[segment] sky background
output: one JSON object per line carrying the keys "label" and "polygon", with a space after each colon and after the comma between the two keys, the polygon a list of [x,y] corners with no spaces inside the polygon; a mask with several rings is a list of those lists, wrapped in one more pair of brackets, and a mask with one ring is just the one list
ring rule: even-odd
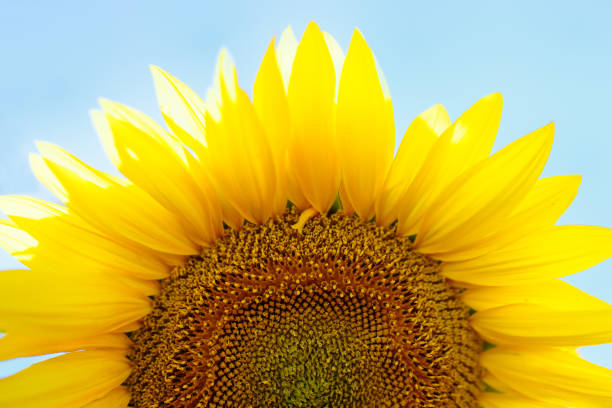
{"label": "sky background", "polygon": [[[105,97],[137,108],[161,121],[148,65],[157,64],[203,94],[210,84],[218,50],[226,45],[236,61],[241,86],[249,90],[270,39],[290,24],[299,38],[310,19],[335,36],[346,51],[354,26],[360,29],[374,51],[388,81],[393,99],[398,141],[411,119],[436,102],[444,104],[454,120],[479,98],[497,90],[504,95],[504,111],[495,150],[550,121],[556,121],[556,140],[543,176],[580,173],[584,178],[577,198],[560,222],[567,224],[591,224],[612,227],[612,132],[606,122],[610,117],[612,87],[611,2],[605,1],[448,1],[406,1],[361,3],[352,1],[311,1],[305,2],[233,1],[56,1],[1,2],[0,21],[0,194],[25,194],[53,200],[52,196],[35,180],[28,167],[28,153],[35,151],[34,140],[44,140],[59,144],[88,163],[108,172],[112,169],[90,124],[88,110],[97,106],[97,97]],[[612,260],[566,279],[589,293],[612,303]],[[581,349],[583,357],[612,369],[612,344]],[[8,375],[39,359],[26,358],[0,363],[0,377]],[[0,250],[0,269],[20,268],[20,264]]]}

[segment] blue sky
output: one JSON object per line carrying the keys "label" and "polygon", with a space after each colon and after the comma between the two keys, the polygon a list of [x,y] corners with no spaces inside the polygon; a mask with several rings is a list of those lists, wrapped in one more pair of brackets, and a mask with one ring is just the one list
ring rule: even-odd
{"label": "blue sky", "polygon": [[[148,64],[161,66],[203,94],[210,82],[219,48],[226,45],[237,63],[240,83],[249,90],[269,40],[290,24],[299,37],[309,20],[316,20],[323,29],[332,33],[346,50],[353,28],[358,26],[376,54],[391,89],[399,138],[413,117],[436,102],[444,104],[454,119],[481,96],[499,90],[504,96],[504,113],[495,149],[551,121],[556,121],[556,140],[543,175],[582,174],[584,178],[577,199],[562,219],[562,223],[612,226],[612,130],[602,122],[610,118],[612,86],[612,29],[608,19],[612,12],[612,2],[526,1],[489,1],[383,2],[325,1],[293,2],[123,1],[110,0],[82,2],[46,1],[4,2],[0,16],[0,96],[0,194],[27,194],[52,200],[52,196],[39,185],[28,169],[28,153],[35,150],[34,140],[47,140],[61,145],[93,165],[110,172],[110,166],[90,124],[87,110],[96,107],[98,96],[129,104],[160,120]],[[612,260],[566,280],[612,304]],[[612,344],[581,349],[582,355],[594,362],[612,368]],[[32,362],[32,358],[0,363],[0,378]],[[0,269],[19,268],[19,264],[4,253],[0,253]]]}

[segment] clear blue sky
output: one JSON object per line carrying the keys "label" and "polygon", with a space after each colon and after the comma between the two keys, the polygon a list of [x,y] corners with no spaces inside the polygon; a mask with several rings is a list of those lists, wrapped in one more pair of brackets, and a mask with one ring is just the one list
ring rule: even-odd
{"label": "clear blue sky", "polygon": [[[393,99],[399,137],[413,117],[434,103],[443,103],[454,119],[480,97],[497,90],[503,93],[505,106],[496,149],[554,119],[557,131],[555,144],[544,175],[581,174],[585,177],[576,200],[561,222],[612,226],[612,131],[604,122],[610,119],[612,84],[612,24],[612,2],[604,1],[454,1],[406,1],[361,3],[352,1],[273,2],[265,1],[55,1],[3,2],[0,19],[0,194],[26,194],[52,199],[30,173],[27,162],[35,140],[47,140],[61,145],[91,164],[107,171],[111,169],[89,122],[88,110],[96,106],[98,97],[105,97],[136,107],[160,120],[148,65],[160,65],[203,94],[210,82],[219,47],[227,46],[236,60],[241,84],[249,89],[270,38],[290,24],[299,37],[311,18],[337,38],[345,50],[354,27],[359,27],[375,52],[387,78]],[[612,303],[612,260],[567,279],[570,283]],[[591,361],[612,368],[612,345],[584,348],[581,353]],[[0,363],[0,378],[32,362],[32,358]],[[19,264],[0,251],[0,269],[17,268]]]}

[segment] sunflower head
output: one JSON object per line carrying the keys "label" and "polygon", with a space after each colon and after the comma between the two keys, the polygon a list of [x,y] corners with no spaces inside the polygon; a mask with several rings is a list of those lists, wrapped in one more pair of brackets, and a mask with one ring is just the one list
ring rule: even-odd
{"label": "sunflower head", "polygon": [[311,22],[298,43],[290,28],[268,46],[250,94],[240,87],[235,67],[226,50],[220,54],[212,86],[203,98],[159,67],[151,68],[166,128],[138,111],[104,99],[92,118],[107,153],[123,177],[107,174],[91,167],[57,146],[42,142],[30,161],[37,177],[62,201],[61,205],[26,197],[0,196],[0,207],[10,219],[0,220],[0,244],[30,269],[0,272],[0,329],[7,333],[0,341],[0,359],[65,352],[0,381],[0,407],[45,408],[266,407],[520,407],[612,406],[612,372],[580,359],[573,348],[612,341],[612,307],[561,281],[562,277],[585,269],[612,256],[612,230],[603,227],[554,225],[576,195],[580,176],[540,177],[552,145],[554,125],[546,125],[491,155],[503,104],[500,94],[486,95],[452,123],[443,106],[435,105],[418,116],[406,130],[396,154],[394,115],[389,91],[378,64],[360,31],[355,30],[346,55],[333,37]]}

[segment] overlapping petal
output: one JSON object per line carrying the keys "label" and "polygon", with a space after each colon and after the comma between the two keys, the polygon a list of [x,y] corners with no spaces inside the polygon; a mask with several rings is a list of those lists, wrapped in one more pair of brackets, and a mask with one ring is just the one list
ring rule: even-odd
{"label": "overlapping petal", "polygon": [[609,310],[612,306],[598,298],[590,295],[571,285],[559,279],[555,279],[524,285],[489,287],[480,287],[467,289],[462,295],[463,301],[475,310],[485,310],[515,304],[524,304],[545,306],[559,310],[576,311],[582,311]]}
{"label": "overlapping petal", "polygon": [[41,362],[29,367],[14,375],[0,380],[0,406],[5,407],[36,408],[80,408],[98,399],[102,398],[122,383],[129,374],[130,366],[121,353],[96,351],[96,352],[85,351],[81,352],[70,353]]}
{"label": "overlapping petal", "polygon": [[205,114],[206,108],[205,102],[190,88],[181,81],[158,67],[152,66],[151,69],[158,101],[162,114],[167,125],[180,141],[195,153],[197,157],[204,156],[206,145]]}
{"label": "overlapping petal", "polygon": [[437,200],[432,202],[417,237],[417,248],[422,252],[429,254],[438,254],[454,250],[461,246],[477,242],[490,231],[495,230],[512,212],[532,187],[542,171],[552,146],[554,127],[550,124],[518,140],[466,171],[448,186]]}
{"label": "overlapping petal", "polygon": [[340,182],[340,164],[338,156],[338,144],[335,132],[335,103],[336,78],[333,62],[323,34],[315,23],[310,22],[297,49],[291,72],[288,88],[288,97],[291,119],[290,141],[288,147],[289,199],[302,210],[311,207],[321,213],[326,213],[335,200]]}
{"label": "overlapping petal", "polygon": [[42,272],[16,270],[0,272],[0,331],[26,336],[64,339],[88,337],[118,331],[125,326],[137,321],[151,311],[151,300],[134,289],[107,277],[96,275],[88,275],[83,270],[80,277],[76,274],[65,275]]}
{"label": "overlapping petal", "polygon": [[115,388],[103,397],[92,402],[82,407],[83,408],[127,408],[130,401],[130,394],[127,387],[123,386]]}
{"label": "overlapping petal", "polygon": [[217,190],[244,218],[255,223],[262,223],[274,213],[270,198],[275,196],[277,185],[276,174],[277,170],[265,131],[258,118],[254,108],[245,92],[238,87],[236,71],[234,66],[226,52],[222,52],[219,58],[215,83],[207,99],[206,125],[208,146],[206,160]]}
{"label": "overlapping petal", "polygon": [[29,248],[37,246],[38,242],[27,233],[19,229],[13,221],[9,220],[0,219],[0,247],[13,256],[22,263],[30,258],[22,252]]}
{"label": "overlapping petal", "polygon": [[612,256],[612,229],[602,227],[574,225],[561,225],[542,229],[485,255],[471,260],[445,263],[443,267],[443,274],[451,279],[476,285],[487,286],[521,285],[565,276],[582,271]]}
{"label": "overlapping petal", "polygon": [[206,158],[208,154],[206,136],[206,104],[197,94],[181,81],[158,67],[151,67],[158,99],[165,121],[180,141],[194,153],[193,157],[187,153],[186,157],[188,164],[189,172],[198,184],[204,199],[219,200],[224,221],[235,229],[242,227],[243,218],[235,208],[222,196],[217,197],[217,192],[211,192],[211,176]]}
{"label": "overlapping petal", "polygon": [[292,28],[289,26],[281,33],[276,50],[276,55],[278,64],[285,88],[286,90],[289,84],[293,63],[298,46],[298,42],[293,32]]}
{"label": "overlapping petal", "polygon": [[539,179],[523,200],[505,220],[500,220],[493,232],[482,231],[483,236],[475,242],[470,243],[452,251],[436,255],[438,259],[449,262],[456,262],[475,258],[512,243],[532,233],[553,226],[575,198],[581,181],[581,176],[575,175],[566,175]]}
{"label": "overlapping petal", "polygon": [[479,396],[478,401],[483,408],[560,408],[564,408],[564,406],[556,404],[551,404],[526,397],[516,393],[510,394],[491,393],[483,393]]}
{"label": "overlapping petal", "polygon": [[271,150],[276,168],[276,178],[277,185],[274,199],[273,214],[280,214],[285,210],[287,197],[287,176],[286,172],[287,158],[287,147],[289,142],[290,126],[290,118],[288,102],[281,72],[278,65],[273,40],[270,44],[259,69],[253,88],[253,105],[260,121],[264,127]]}
{"label": "overlapping petal", "polygon": [[612,406],[612,371],[588,362],[582,359],[572,350],[553,348],[541,348],[535,347],[524,349],[510,349],[497,347],[482,353],[481,364],[501,381],[522,394],[536,400],[565,407],[570,406],[576,407],[599,408]]}
{"label": "overlapping petal", "polygon": [[34,356],[64,352],[69,352],[81,350],[110,350],[114,349],[127,351],[132,343],[124,333],[117,334],[105,334],[82,338],[70,338],[66,339],[50,338],[38,336],[28,336],[17,334],[8,334],[0,339],[0,361],[29,356]]}
{"label": "overlapping petal", "polygon": [[605,310],[561,310],[548,306],[529,304],[514,304],[485,310],[476,313],[470,320],[472,327],[488,342],[500,345],[541,346],[565,346],[578,347],[612,342],[612,306]]}
{"label": "overlapping petal", "polygon": [[368,221],[374,217],[374,204],[380,193],[393,158],[394,142],[394,121],[391,101],[383,92],[373,54],[359,31],[355,29],[342,71],[339,84],[336,128],[342,165],[342,182],[350,205],[364,221]]}
{"label": "overlapping petal", "polygon": [[[48,173],[38,173],[42,182],[49,185],[50,190],[59,190],[59,198],[65,198],[68,207],[95,227],[116,237],[121,237],[158,251],[170,254],[187,255],[198,253],[199,246],[186,235],[179,219],[137,186],[128,183],[117,178],[93,169],[58,147],[47,143],[38,143],[45,166],[49,169]],[[47,174],[53,174],[53,179],[46,178]]]}
{"label": "overlapping petal", "polygon": [[420,225],[432,204],[437,200],[445,189],[463,172],[488,157],[493,145],[501,117],[502,99],[501,95],[496,93],[482,98],[463,114],[460,118],[444,131],[438,140],[434,144],[426,158],[427,165],[422,167],[405,195],[400,206],[398,222],[398,233],[410,236],[420,232]]}
{"label": "overlapping petal", "polygon": [[415,176],[425,164],[426,157],[440,135],[451,123],[448,114],[442,105],[434,105],[414,119],[405,132],[398,150],[390,169],[385,179],[384,186],[376,202],[376,220],[378,225],[387,225],[395,221],[398,217],[403,198],[411,184]]}
{"label": "overlapping petal", "polygon": [[[145,191],[170,212],[179,218],[186,233],[202,246],[212,244],[216,238],[222,234],[222,219],[220,206],[211,183],[202,179],[204,175],[191,172],[189,154],[180,142],[144,114],[135,110],[113,102],[101,100],[104,118],[98,120],[98,132],[109,155],[118,169],[129,179]],[[203,190],[200,188],[205,182],[207,187]],[[107,123],[106,127],[101,123],[104,119]],[[200,177],[199,183],[194,176]]]}
{"label": "overlapping petal", "polygon": [[[15,228],[6,226],[3,236],[21,242],[20,246],[15,245],[15,250],[5,247],[11,253],[18,257],[23,257],[26,253],[30,255],[26,260],[25,264],[34,269],[43,268],[45,264],[54,261],[65,267],[74,268],[91,273],[95,271],[119,274],[127,277],[147,279],[161,279],[168,275],[169,267],[153,254],[141,248],[124,243],[119,243],[96,230],[79,217],[71,213],[63,206],[30,197],[8,196],[0,196],[0,210],[7,214],[15,224]],[[63,239],[57,239],[58,235]]]}

